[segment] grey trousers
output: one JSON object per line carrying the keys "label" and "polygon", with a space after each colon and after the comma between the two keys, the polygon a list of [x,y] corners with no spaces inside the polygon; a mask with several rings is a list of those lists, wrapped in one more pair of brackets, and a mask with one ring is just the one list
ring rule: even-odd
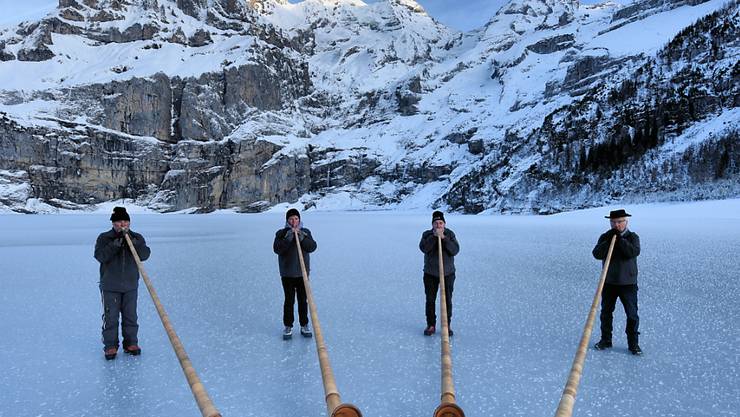
{"label": "grey trousers", "polygon": [[120,314],[124,349],[129,346],[138,344],[137,304],[138,290],[134,290],[126,292],[113,292],[101,290],[101,297],[103,306],[102,325],[102,339],[105,349],[119,346],[118,327]]}

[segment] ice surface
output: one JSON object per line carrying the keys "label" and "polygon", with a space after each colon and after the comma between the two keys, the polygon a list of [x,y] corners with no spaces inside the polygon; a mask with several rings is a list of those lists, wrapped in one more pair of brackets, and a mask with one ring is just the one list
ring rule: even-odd
{"label": "ice surface", "polygon": [[[104,361],[99,331],[101,310],[97,285],[98,265],[92,256],[95,237],[109,226],[107,214],[0,217],[0,334],[0,416],[199,416],[198,410],[143,283],[139,297],[141,356]],[[448,215],[448,226],[456,232],[461,242],[454,299],[452,354],[458,402],[469,417],[552,416],[557,406],[590,305],[600,269],[590,252],[599,234],[607,228],[608,207],[544,217]],[[576,404],[574,416],[737,416],[740,405],[738,382],[739,294],[737,254],[740,250],[740,200],[713,202],[626,206],[633,215],[631,228],[641,235],[640,304],[643,357],[631,357],[626,348],[623,311],[617,307],[614,350],[603,352],[589,350]],[[193,363],[218,408],[226,416],[285,417],[321,416],[327,414],[314,342],[297,336],[286,342],[280,338],[282,291],[271,245],[274,231],[284,223],[282,214],[155,215],[134,213],[132,227],[147,238],[153,254],[145,266]],[[342,400],[356,404],[366,417],[431,416],[440,399],[439,336],[424,338],[422,256],[417,247],[420,233],[431,224],[429,213],[364,212],[306,212],[302,217],[317,239],[318,249],[312,258],[314,295]]]}

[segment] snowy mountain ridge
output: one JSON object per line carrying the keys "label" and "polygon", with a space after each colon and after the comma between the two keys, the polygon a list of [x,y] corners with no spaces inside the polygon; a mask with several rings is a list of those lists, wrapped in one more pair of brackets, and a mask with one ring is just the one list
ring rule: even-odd
{"label": "snowy mountain ridge", "polygon": [[[646,0],[623,7],[612,3],[588,6],[561,0],[512,0],[481,29],[461,34],[434,21],[417,2],[409,0],[391,0],[370,4],[357,0],[308,0],[294,5],[282,0],[136,0],[60,0],[58,10],[43,19],[0,32],[0,77],[7,81],[0,92],[0,208],[22,212],[53,211],[55,207],[78,208],[123,197],[160,211],[234,209],[255,212],[285,201],[323,209],[422,208],[432,206],[464,211],[551,212],[603,204],[610,201],[719,198],[738,196],[740,158],[737,147],[738,67],[738,2]],[[687,29],[697,42],[678,44]],[[624,154],[605,163],[604,151]],[[635,79],[634,93],[624,85]]]}

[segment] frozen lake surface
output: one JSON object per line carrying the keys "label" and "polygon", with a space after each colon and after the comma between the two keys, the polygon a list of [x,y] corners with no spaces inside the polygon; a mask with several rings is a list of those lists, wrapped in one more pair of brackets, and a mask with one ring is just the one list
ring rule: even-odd
{"label": "frozen lake surface", "polygon": [[[96,236],[110,227],[107,214],[38,216],[0,215],[0,334],[0,416],[200,416],[199,412],[143,282],[139,291],[140,357],[119,356],[108,363],[102,356],[98,264],[92,256]],[[609,207],[545,217],[519,216],[446,216],[460,241],[454,299],[452,352],[457,401],[469,417],[554,416],[585,321],[601,268],[590,252],[600,233],[606,230]],[[717,202],[626,206],[633,215],[630,226],[642,240],[639,283],[642,358],[627,353],[622,305],[615,312],[615,348],[606,352],[589,351],[575,406],[575,416],[707,416],[739,416],[740,300],[740,199]],[[256,215],[168,215],[132,214],[132,229],[145,235],[153,252],[145,267],[192,361],[216,406],[225,416],[314,417],[326,414],[314,339],[281,340],[282,291],[272,247],[273,232],[283,225],[283,214],[269,213]],[[439,336],[423,337],[424,303],[419,236],[431,223],[430,213],[357,212],[351,213],[305,212],[302,217],[319,244],[312,258],[312,283],[322,327],[342,400],[356,404],[366,417],[430,417],[440,400]],[[597,317],[592,343],[599,337]]]}

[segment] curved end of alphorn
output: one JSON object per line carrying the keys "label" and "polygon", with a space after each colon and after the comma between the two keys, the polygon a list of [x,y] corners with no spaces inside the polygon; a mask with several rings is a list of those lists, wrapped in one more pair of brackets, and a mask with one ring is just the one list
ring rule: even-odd
{"label": "curved end of alphorn", "polygon": [[343,403],[345,404],[341,404],[335,408],[330,417],[362,417],[362,414],[359,409],[355,406],[351,404]]}
{"label": "curved end of alphorn", "polygon": [[456,404],[452,403],[443,403],[435,410],[434,417],[465,417],[463,410]]}

